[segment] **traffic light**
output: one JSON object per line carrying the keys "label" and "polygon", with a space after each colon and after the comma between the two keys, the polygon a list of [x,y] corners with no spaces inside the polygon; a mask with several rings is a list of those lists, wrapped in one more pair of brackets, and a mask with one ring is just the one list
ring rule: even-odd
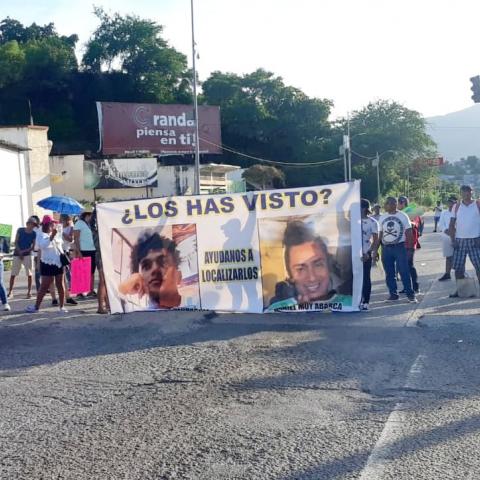
{"label": "traffic light", "polygon": [[471,95],[472,100],[476,103],[480,103],[480,75],[470,78],[470,80],[472,83],[471,89],[473,93],[472,97]]}

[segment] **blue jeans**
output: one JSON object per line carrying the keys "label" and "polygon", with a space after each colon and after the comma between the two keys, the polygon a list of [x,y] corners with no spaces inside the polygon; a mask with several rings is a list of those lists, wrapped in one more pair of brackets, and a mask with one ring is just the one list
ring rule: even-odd
{"label": "blue jeans", "polygon": [[382,245],[382,261],[386,275],[386,283],[391,295],[397,295],[398,293],[397,289],[396,272],[397,270],[399,272],[405,291],[408,297],[414,295],[408,262],[407,253],[404,242],[393,245]]}
{"label": "blue jeans", "polygon": [[3,259],[0,259],[0,301],[4,306],[7,302],[7,296],[4,284],[4,264]]}

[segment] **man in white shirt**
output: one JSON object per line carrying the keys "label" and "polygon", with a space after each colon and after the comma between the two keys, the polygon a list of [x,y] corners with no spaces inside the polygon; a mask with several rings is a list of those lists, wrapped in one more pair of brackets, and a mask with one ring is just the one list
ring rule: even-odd
{"label": "man in white shirt", "polygon": [[404,213],[397,210],[397,200],[393,197],[387,197],[385,204],[385,208],[386,214],[381,215],[379,223],[380,225],[379,242],[373,247],[372,254],[374,258],[378,256],[377,249],[380,241],[382,245],[382,261],[386,274],[386,283],[390,293],[388,300],[394,301],[399,299],[397,288],[396,273],[396,269],[400,274],[405,292],[409,301],[416,303],[417,299],[413,290],[407,256],[407,251],[405,246],[405,242],[412,246],[413,238],[411,225],[409,217]]}
{"label": "man in white shirt", "polygon": [[454,196],[450,196],[447,201],[447,210],[442,210],[438,224],[438,229],[441,234],[442,240],[442,251],[445,258],[445,274],[438,281],[445,281],[451,279],[451,273],[454,249],[453,248],[453,244],[449,234],[450,219],[453,217],[453,209],[458,199]]}
{"label": "man in white shirt", "polygon": [[378,244],[379,225],[377,221],[369,215],[371,214],[370,207],[370,202],[366,199],[361,199],[362,231],[362,251],[363,273],[362,302],[360,306],[360,310],[368,310],[371,293],[371,286],[372,250],[373,246]]}
{"label": "man in white shirt", "polygon": [[[456,279],[461,279],[465,278],[465,268],[467,253],[476,271],[477,277],[480,283],[480,201],[472,198],[472,188],[468,185],[463,185],[460,189],[462,200],[453,207],[453,213],[449,227],[449,232],[454,246],[453,261],[453,267]],[[456,297],[459,293],[450,295]]]}

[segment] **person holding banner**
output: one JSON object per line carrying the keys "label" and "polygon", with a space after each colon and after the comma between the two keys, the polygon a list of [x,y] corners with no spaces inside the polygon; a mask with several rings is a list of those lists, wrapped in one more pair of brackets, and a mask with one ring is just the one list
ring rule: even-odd
{"label": "person holding banner", "polygon": [[132,251],[131,258],[131,270],[133,274],[119,286],[119,294],[124,295],[137,295],[141,298],[146,294],[148,298],[148,309],[152,310],[161,309],[169,309],[179,307],[181,303],[181,296],[178,291],[178,286],[183,278],[179,269],[180,259],[180,254],[174,241],[161,235],[157,231],[147,230],[141,235]]}
{"label": "person holding banner", "polygon": [[360,310],[368,310],[372,287],[371,280],[372,256],[372,247],[378,243],[379,225],[377,221],[369,215],[371,214],[369,201],[365,199],[361,199],[362,237],[362,246],[363,276],[362,299],[360,306]]}
{"label": "person holding banner", "polygon": [[64,307],[65,295],[62,263],[60,257],[63,252],[63,240],[57,233],[55,226],[55,222],[49,215],[45,215],[42,220],[41,229],[37,236],[37,244],[40,250],[40,257],[41,285],[37,295],[36,303],[27,307],[25,312],[30,313],[38,312],[43,299],[45,295],[49,290],[54,279],[57,287],[59,300],[59,311],[63,313],[68,313]]}
{"label": "person holding banner", "polygon": [[287,224],[283,238],[285,267],[288,277],[286,281],[278,282],[275,287],[275,295],[270,301],[268,311],[287,309],[315,302],[326,302],[331,305],[338,303],[351,304],[351,297],[340,294],[333,288],[332,263],[325,241],[317,235],[303,221],[292,221]]}
{"label": "person holding banner", "polygon": [[385,204],[385,209],[387,213],[380,216],[380,231],[378,243],[373,247],[372,254],[374,258],[378,258],[378,245],[382,244],[382,261],[386,274],[386,282],[390,295],[388,300],[395,301],[399,299],[397,288],[396,269],[400,274],[405,292],[409,301],[417,304],[417,300],[413,289],[407,255],[406,241],[408,245],[413,245],[413,237],[411,223],[409,217],[401,211],[397,210],[397,200],[393,197],[387,197]]}

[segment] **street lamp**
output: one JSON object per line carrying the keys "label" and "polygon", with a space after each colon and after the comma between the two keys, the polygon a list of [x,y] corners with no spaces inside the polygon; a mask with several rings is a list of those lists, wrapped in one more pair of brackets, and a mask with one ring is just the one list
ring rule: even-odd
{"label": "street lamp", "polygon": [[199,133],[198,100],[197,97],[197,85],[196,62],[196,46],[194,32],[194,9],[193,0],[191,0],[191,26],[192,48],[192,59],[193,81],[194,118],[195,124],[195,194],[200,195],[200,151],[199,146],[200,142]]}

